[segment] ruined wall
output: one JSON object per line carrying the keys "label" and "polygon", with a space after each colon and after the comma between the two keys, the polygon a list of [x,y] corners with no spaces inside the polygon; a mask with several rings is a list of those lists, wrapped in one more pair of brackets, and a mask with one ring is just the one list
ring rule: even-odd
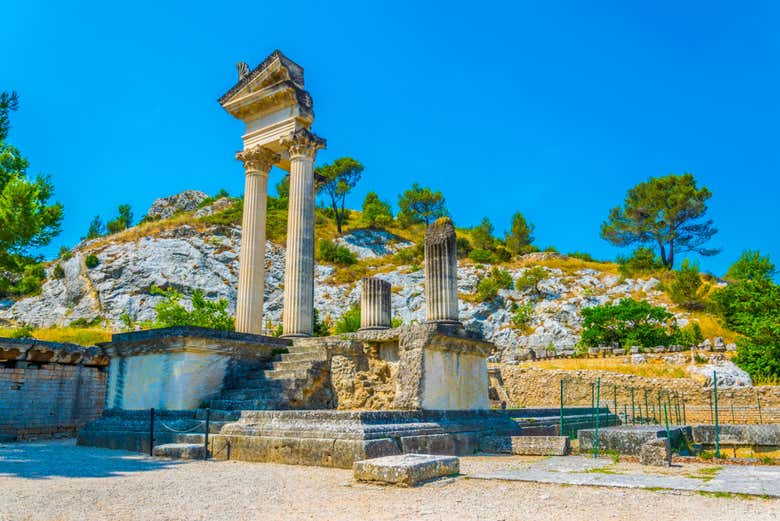
{"label": "ruined wall", "polygon": [[96,419],[102,414],[105,397],[107,360],[97,348],[87,349],[74,345],[22,340],[0,339],[0,435],[13,438],[49,437],[55,435],[72,435],[87,422]]}
{"label": "ruined wall", "polygon": [[[713,420],[712,388],[703,386],[689,378],[651,378],[618,373],[582,370],[576,371],[551,370],[511,365],[497,364],[491,368],[500,372],[502,389],[495,389],[496,379],[491,377],[494,399],[506,396],[509,407],[558,407],[560,403],[560,380],[565,378],[564,393],[564,402],[566,406],[591,405],[591,384],[601,377],[602,406],[613,407],[614,402],[618,403],[618,413],[622,414],[625,405],[630,410],[632,387],[634,391],[634,400],[637,407],[644,403],[644,392],[649,392],[651,402],[660,392],[663,397],[667,392],[684,398],[687,423],[709,423]],[[759,386],[755,387],[727,388],[719,389],[719,420],[724,423],[780,423],[780,386]]]}

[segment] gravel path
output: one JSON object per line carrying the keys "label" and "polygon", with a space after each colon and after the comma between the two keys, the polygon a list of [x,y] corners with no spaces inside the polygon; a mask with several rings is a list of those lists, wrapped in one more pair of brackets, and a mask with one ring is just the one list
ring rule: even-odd
{"label": "gravel path", "polygon": [[[655,520],[701,519],[748,520],[780,519],[780,500],[731,497],[710,497],[692,493],[551,485],[516,482],[474,480],[463,477],[431,483],[414,489],[402,489],[352,483],[349,470],[237,462],[164,461],[122,451],[78,447],[71,440],[37,443],[0,445],[0,520],[237,520],[316,519],[362,521],[392,519],[521,520]],[[510,468],[523,460],[519,458],[463,457],[460,470],[465,475]]]}

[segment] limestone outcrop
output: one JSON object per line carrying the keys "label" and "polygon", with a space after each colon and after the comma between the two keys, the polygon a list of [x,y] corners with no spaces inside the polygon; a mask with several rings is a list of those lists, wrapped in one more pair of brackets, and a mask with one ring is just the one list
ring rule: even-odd
{"label": "limestone outcrop", "polygon": [[196,210],[201,203],[209,197],[206,193],[194,190],[186,190],[182,192],[171,196],[156,199],[147,213],[147,218],[153,220],[167,219],[180,212]]}

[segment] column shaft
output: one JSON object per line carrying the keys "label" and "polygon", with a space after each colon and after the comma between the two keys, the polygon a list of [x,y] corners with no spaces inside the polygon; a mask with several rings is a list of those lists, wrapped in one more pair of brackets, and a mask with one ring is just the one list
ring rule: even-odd
{"label": "column shaft", "polygon": [[370,277],[362,279],[361,304],[361,329],[385,329],[391,327],[391,287],[389,283],[380,279]]}
{"label": "column shaft", "polygon": [[454,227],[449,219],[444,218],[436,221],[426,230],[425,239],[425,278],[426,320],[430,322],[458,323],[457,266],[457,258],[456,239]]}

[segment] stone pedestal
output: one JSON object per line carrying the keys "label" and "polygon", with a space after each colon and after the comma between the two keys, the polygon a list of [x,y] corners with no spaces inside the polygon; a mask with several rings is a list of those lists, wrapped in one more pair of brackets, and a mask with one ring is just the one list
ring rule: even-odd
{"label": "stone pedestal", "polygon": [[246,173],[242,225],[242,236],[239,265],[239,275],[236,317],[236,331],[245,333],[260,334],[262,330],[262,323],[265,269],[267,182],[269,172],[278,155],[267,149],[258,147],[237,153],[236,158],[244,163]]}
{"label": "stone pedestal", "polygon": [[324,147],[324,141],[306,130],[302,129],[283,139],[282,143],[289,147],[290,161],[290,184],[288,220],[287,252],[285,274],[283,322],[283,333],[285,337],[311,336],[313,329],[314,270],[314,221],[315,201],[313,164],[317,150]]}
{"label": "stone pedestal", "polygon": [[391,285],[386,281],[376,278],[371,277],[362,279],[361,306],[361,330],[384,329],[391,327]]}
{"label": "stone pedestal", "polygon": [[454,226],[449,218],[441,218],[430,225],[426,231],[424,240],[425,254],[425,283],[426,321],[431,322],[449,324],[459,324],[457,286],[457,257],[456,238]]}

